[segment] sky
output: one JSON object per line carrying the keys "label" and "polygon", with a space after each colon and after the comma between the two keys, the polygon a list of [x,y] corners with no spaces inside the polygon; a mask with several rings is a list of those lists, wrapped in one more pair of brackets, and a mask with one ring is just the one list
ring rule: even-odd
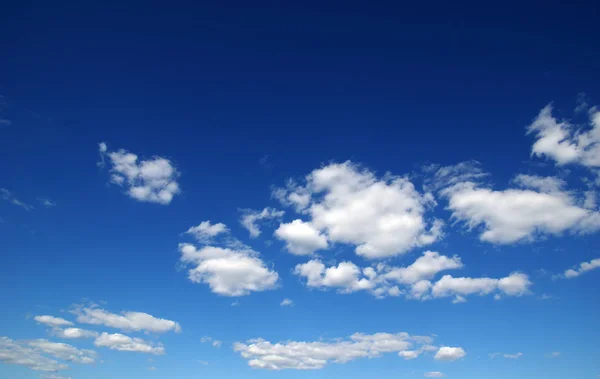
{"label": "sky", "polygon": [[0,309],[0,378],[106,378],[362,378],[551,379],[599,377],[600,179],[600,106],[597,2],[528,4],[353,2],[221,2],[184,3],[12,2],[0,12]]}

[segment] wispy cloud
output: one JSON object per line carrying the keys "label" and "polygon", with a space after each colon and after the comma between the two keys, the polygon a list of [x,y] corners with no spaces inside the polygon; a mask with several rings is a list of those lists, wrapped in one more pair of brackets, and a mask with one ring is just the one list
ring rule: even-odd
{"label": "wispy cloud", "polygon": [[0,188],[0,199],[4,200],[14,205],[22,208],[28,211],[35,209],[36,208],[31,205],[23,202],[13,196],[11,192],[4,188]]}

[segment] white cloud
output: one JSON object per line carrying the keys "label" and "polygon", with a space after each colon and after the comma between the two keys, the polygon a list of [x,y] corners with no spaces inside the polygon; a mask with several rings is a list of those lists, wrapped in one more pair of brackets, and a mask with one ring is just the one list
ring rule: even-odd
{"label": "white cloud", "polygon": [[98,332],[78,328],[70,327],[72,328],[61,329],[57,328],[53,330],[53,335],[58,336],[56,337],[67,339],[90,338],[94,338],[98,336]]}
{"label": "white cloud", "polygon": [[412,264],[408,267],[390,268],[384,276],[388,279],[395,280],[396,282],[404,284],[412,284],[426,279],[430,279],[438,273],[442,271],[462,268],[463,266],[461,259],[457,256],[452,257],[452,258],[441,255],[437,252],[427,251]]}
{"label": "white cloud", "polygon": [[36,350],[53,356],[59,359],[84,364],[92,364],[95,362],[96,352],[91,350],[79,349],[69,344],[53,342],[45,339],[32,340],[27,344]]}
{"label": "white cloud", "polygon": [[230,231],[225,224],[221,223],[212,224],[209,220],[205,221],[202,221],[199,225],[191,227],[186,231],[187,234],[191,234],[199,241],[203,243],[208,243],[215,237],[220,234],[228,233]]}
{"label": "white cloud", "polygon": [[464,296],[471,295],[486,295],[494,293],[498,295],[515,296],[521,296],[529,293],[529,288],[532,284],[527,275],[515,272],[509,276],[499,279],[483,277],[479,278],[459,277],[453,277],[450,275],[445,275],[431,287],[431,295],[436,298],[454,296],[459,299],[458,303],[464,301]]}
{"label": "white cloud", "polygon": [[109,312],[95,305],[85,307],[78,306],[71,312],[77,316],[77,322],[86,324],[101,325],[123,330],[136,331],[144,331],[160,333],[171,331],[180,332],[181,328],[177,322],[170,320],[158,318],[144,312],[124,311],[119,314]]}
{"label": "white cloud", "polygon": [[39,323],[47,325],[53,327],[58,327],[69,326],[73,325],[73,322],[67,320],[62,318],[50,316],[51,315],[39,315],[34,317],[34,320]]}
{"label": "white cloud", "polygon": [[152,366],[148,367],[148,370],[151,371],[155,371],[158,369],[156,367]]}
{"label": "white cloud", "polygon": [[55,374],[42,374],[41,378],[44,379],[73,379],[69,376],[70,377]]}
{"label": "white cloud", "polygon": [[489,354],[489,357],[493,359],[500,356],[506,359],[510,359],[514,360],[518,359],[523,356],[523,353],[520,352],[515,354],[508,354],[497,352],[495,353],[493,353]]}
{"label": "white cloud", "polygon": [[549,354],[548,353],[547,357],[552,358],[558,358],[561,354],[561,352],[553,352]]}
{"label": "white cloud", "polygon": [[364,290],[379,298],[390,296],[399,296],[403,294],[409,299],[429,300],[433,298],[454,297],[453,303],[465,302],[467,295],[480,294],[478,295],[494,294],[498,296],[521,296],[529,293],[529,288],[532,284],[527,275],[516,272],[506,277],[498,279],[492,278],[475,278],[444,276],[436,282],[429,281],[441,271],[462,268],[463,264],[458,256],[451,257],[443,256],[436,252],[427,251],[412,264],[406,267],[393,267],[381,263],[373,267],[366,267],[362,268],[351,262],[342,262],[337,265],[328,267],[319,260],[314,259],[295,267],[294,273],[305,279],[308,287],[323,289],[335,288],[341,293],[350,293]]}
{"label": "white cloud", "polygon": [[528,128],[528,133],[535,133],[536,140],[532,147],[532,155],[540,156],[545,156],[556,161],[557,164],[562,165],[572,163],[576,163],[591,168],[600,167],[600,111],[592,111],[589,113],[590,119],[590,126],[586,129],[577,127],[566,120],[559,120],[552,115],[552,105],[548,105],[542,109],[536,118]]}
{"label": "white cloud", "polygon": [[205,246],[198,250],[193,244],[183,243],[178,246],[181,253],[181,261],[192,266],[188,272],[189,279],[196,283],[207,283],[214,293],[227,296],[243,296],[253,292],[258,292],[273,289],[277,287],[279,276],[276,272],[267,268],[264,262],[259,258],[259,254],[247,247],[241,246],[229,248],[225,248],[210,246]]}
{"label": "white cloud", "polygon": [[500,244],[508,244],[526,240],[532,240],[541,235],[549,234],[558,235],[565,232],[586,233],[600,229],[600,214],[577,205],[578,201],[571,193],[564,190],[562,181],[552,177],[546,178],[519,174],[513,182],[522,188],[496,191],[473,182],[462,182],[443,189],[441,193],[449,199],[448,209],[453,212],[451,217],[465,222],[469,228],[483,227],[480,240]]}
{"label": "white cloud", "polygon": [[11,192],[4,188],[0,188],[0,199],[4,200],[14,205],[22,208],[28,211],[35,209],[32,205],[27,204],[14,197]]}
{"label": "white cloud", "polygon": [[53,207],[56,206],[56,203],[53,201],[49,199],[45,198],[39,198],[38,196],[37,200],[43,205],[47,208]]}
{"label": "white cloud", "polygon": [[434,358],[440,361],[447,361],[451,362],[462,358],[466,356],[466,352],[462,348],[458,347],[450,347],[444,346],[439,349]]}
{"label": "white cloud", "polygon": [[32,370],[48,372],[54,372],[68,369],[67,365],[58,362],[54,360],[41,355],[38,351],[28,346],[24,343],[14,341],[7,337],[0,337],[0,362],[7,364],[11,364],[24,366]]}
{"label": "white cloud", "polygon": [[138,162],[138,156],[134,154],[122,149],[118,151],[108,151],[106,144],[100,142],[99,149],[102,157],[107,156],[111,164],[111,182],[117,185],[126,187],[127,191],[127,195],[139,201],[163,204],[169,204],[172,200],[173,196],[181,192],[177,181],[179,174],[170,160],[161,157],[157,157],[147,160],[142,160]]}
{"label": "white cloud", "polygon": [[424,374],[424,377],[431,378],[440,378],[444,377],[444,374],[442,372],[436,371],[431,371],[433,372],[428,372]]}
{"label": "white cloud", "polygon": [[283,211],[279,211],[273,208],[267,207],[261,211],[246,209],[242,211],[243,213],[240,222],[244,228],[246,228],[250,234],[250,237],[254,238],[258,237],[262,233],[258,225],[258,221],[281,218],[285,212]]}
{"label": "white cloud", "polygon": [[305,222],[299,219],[292,221],[294,222],[281,224],[275,232],[277,238],[285,241],[287,250],[291,253],[297,255],[310,255],[315,251],[321,249],[326,249],[328,246],[327,238],[322,234],[309,222]]}
{"label": "white cloud", "polygon": [[600,258],[596,258],[588,262],[583,262],[579,264],[579,266],[574,269],[569,269],[564,272],[564,277],[568,279],[574,278],[579,276],[584,273],[595,269],[600,268]]}
{"label": "white cloud", "polygon": [[313,237],[323,234],[322,239],[311,238],[311,248],[303,248],[304,244],[290,245],[288,237],[288,248],[294,248],[296,254],[308,254],[318,248],[327,248],[326,241],[355,245],[356,254],[369,259],[377,259],[386,258],[402,254],[416,247],[431,244],[441,237],[442,222],[438,220],[426,220],[424,216],[427,208],[436,204],[431,194],[420,194],[408,179],[389,175],[379,179],[373,173],[365,169],[361,169],[349,161],[341,164],[332,164],[315,170],[306,177],[306,186],[300,186],[290,181],[286,189],[276,190],[273,195],[287,205],[294,204],[298,211],[311,217],[307,222],[297,221],[291,224],[283,224],[284,228],[278,233],[282,237],[285,226],[304,227],[303,231],[308,232],[307,226],[314,231],[309,235]]}
{"label": "white cloud", "polygon": [[220,348],[222,346],[223,342],[219,340],[213,338],[209,336],[203,336],[200,341],[203,343],[209,343],[214,347]]}
{"label": "white cloud", "polygon": [[522,355],[523,357],[523,353],[519,352],[520,353],[512,354],[503,354],[503,357],[507,359],[519,359]]}
{"label": "white cloud", "polygon": [[97,347],[106,347],[113,350],[136,352],[160,355],[164,354],[165,352],[164,348],[160,345],[156,345],[138,338],[134,338],[118,333],[113,334],[103,333],[93,342]]}
{"label": "white cloud", "polygon": [[287,306],[293,306],[294,304],[293,300],[289,299],[290,298],[285,298],[280,304],[280,306],[284,307]]}
{"label": "white cloud", "polygon": [[387,353],[396,353],[400,355],[416,345],[427,345],[431,343],[431,338],[419,336],[412,337],[406,333],[391,334],[387,333],[380,333],[369,335],[355,333],[347,339],[336,339],[332,341],[317,341],[311,342],[291,341],[272,343],[263,339],[250,340],[245,343],[238,342],[234,344],[234,350],[240,353],[242,357],[248,360],[248,365],[256,369],[282,370],[287,369],[305,370],[312,369],[320,369],[330,363],[343,364],[359,358],[375,358]]}

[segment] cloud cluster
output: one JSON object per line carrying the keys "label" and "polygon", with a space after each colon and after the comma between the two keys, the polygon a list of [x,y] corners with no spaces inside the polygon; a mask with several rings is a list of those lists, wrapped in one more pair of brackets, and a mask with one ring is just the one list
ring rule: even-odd
{"label": "cloud cluster", "polygon": [[515,273],[500,279],[481,277],[483,278],[454,277],[450,275],[445,275],[435,283],[430,280],[443,271],[462,268],[463,264],[458,256],[450,257],[441,255],[437,252],[427,251],[412,264],[406,267],[394,267],[383,264],[379,264],[374,267],[367,267],[361,268],[351,262],[342,262],[337,265],[328,267],[319,260],[313,260],[295,267],[294,273],[305,279],[308,287],[325,289],[330,288],[336,289],[341,293],[349,293],[363,290],[369,292],[378,297],[397,296],[404,294],[406,298],[425,300],[434,298],[455,297],[454,302],[466,302],[465,296],[477,294],[479,295],[494,294],[498,297],[503,295],[510,296],[521,296],[529,292],[530,282],[527,275],[520,273]]}
{"label": "cloud cluster", "polygon": [[375,358],[387,353],[394,353],[406,359],[410,359],[424,352],[436,351],[436,347],[431,345],[432,337],[412,336],[406,333],[378,333],[371,335],[356,333],[346,339],[338,339],[331,341],[315,341],[311,342],[291,341],[272,343],[263,339],[250,340],[245,343],[238,342],[234,344],[234,350],[240,353],[242,357],[248,360],[248,365],[257,369],[279,370],[288,369],[302,370],[319,369],[331,363],[346,363],[359,358]]}
{"label": "cloud cluster", "polygon": [[274,235],[286,242],[287,249],[294,254],[307,255],[319,249],[326,249],[330,243],[340,243],[355,246],[355,253],[368,259],[378,259],[387,258],[402,254],[416,247],[423,246],[433,243],[441,237],[443,223],[439,220],[425,218],[426,211],[436,203],[430,193],[420,194],[407,178],[389,175],[379,178],[373,173],[350,162],[331,164],[315,170],[307,176],[305,185],[298,185],[291,181],[286,188],[276,190],[273,195],[285,205],[291,205],[310,220],[298,219],[290,223],[282,223]]}
{"label": "cloud cluster", "polygon": [[41,355],[39,350],[28,346],[26,342],[18,342],[6,337],[0,337],[0,363],[9,364],[20,365],[36,371],[53,372],[69,369],[67,365]]}
{"label": "cloud cluster", "polygon": [[147,313],[131,311],[124,311],[119,314],[109,312],[93,304],[89,306],[77,306],[71,311],[76,317],[77,322],[85,324],[98,325],[102,325],[116,329],[132,331],[145,331],[158,333],[162,333],[170,331],[181,332],[181,326],[177,322],[170,320],[155,317]]}
{"label": "cloud cluster", "polygon": [[45,339],[32,340],[27,344],[35,350],[55,357],[67,361],[84,364],[91,364],[95,362],[96,352],[91,350],[79,349],[71,345],[64,343],[53,342]]}
{"label": "cloud cluster", "polygon": [[138,161],[138,156],[123,149],[116,151],[108,151],[107,145],[103,142],[99,144],[99,149],[102,159],[100,165],[104,165],[104,158],[107,157],[111,165],[111,183],[124,187],[127,195],[139,201],[163,204],[169,204],[172,200],[174,196],[180,192],[179,185],[177,181],[179,174],[170,160],[162,157],[157,157],[147,160],[142,160]]}
{"label": "cloud cluster", "polygon": [[95,339],[94,344],[99,347],[106,347],[112,350],[145,353],[149,354],[162,355],[165,353],[165,349],[161,345],[157,345],[139,338],[132,337],[117,333],[111,334],[104,332]]}

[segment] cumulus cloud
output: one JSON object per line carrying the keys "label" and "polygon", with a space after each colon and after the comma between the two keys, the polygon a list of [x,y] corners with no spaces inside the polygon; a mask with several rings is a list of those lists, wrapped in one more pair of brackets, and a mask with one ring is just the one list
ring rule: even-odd
{"label": "cumulus cloud", "polygon": [[241,246],[226,248],[207,246],[197,249],[193,244],[183,243],[178,246],[181,253],[181,261],[185,264],[191,266],[188,272],[189,279],[195,283],[204,283],[208,284],[212,292],[227,296],[243,296],[251,293],[274,289],[278,285],[279,276],[276,272],[268,268],[260,258],[258,253],[247,247]]}
{"label": "cumulus cloud", "polygon": [[[452,213],[452,217],[465,223],[470,229],[481,228],[480,240],[500,244],[508,244],[520,241],[530,241],[542,235],[558,235],[565,232],[578,233],[589,233],[600,229],[600,214],[582,206],[583,200],[576,198],[574,194],[564,189],[565,184],[562,180],[552,177],[542,177],[527,175],[518,175],[512,182],[518,187],[504,190],[494,190],[480,183],[470,181],[458,182],[447,179],[445,183],[451,183],[439,192],[448,199],[448,208]],[[455,167],[439,169],[454,172],[460,179],[471,172],[468,167],[462,167],[463,173]]]}
{"label": "cumulus cloud", "polygon": [[473,295],[486,295],[491,294],[511,296],[521,296],[529,293],[529,288],[532,284],[529,280],[528,276],[522,273],[515,272],[506,277],[499,279],[483,277],[479,278],[461,277],[453,277],[449,275],[444,276],[431,287],[431,294],[434,298],[447,297],[455,297],[461,299],[459,302],[464,301],[464,296]]}
{"label": "cumulus cloud", "polygon": [[212,224],[209,220],[203,221],[198,225],[189,228],[186,233],[192,235],[199,241],[203,243],[207,243],[211,241],[215,237],[220,234],[228,233],[230,231],[225,224],[221,223]]}
{"label": "cumulus cloud", "polygon": [[98,347],[106,347],[112,350],[135,352],[137,352],[158,355],[163,355],[165,352],[164,347],[143,340],[139,338],[132,338],[132,337],[117,333],[111,334],[104,332],[94,340],[94,344]]}
{"label": "cumulus cloud", "polygon": [[21,365],[35,371],[54,372],[68,369],[68,366],[57,361],[46,357],[40,354],[39,350],[30,347],[24,342],[18,342],[6,337],[0,337],[0,362],[7,364]]}
{"label": "cumulus cloud", "polygon": [[97,337],[98,333],[94,331],[86,330],[85,329],[70,327],[72,328],[59,329],[61,328],[55,328],[52,332],[54,336],[65,339],[93,338]]}
{"label": "cumulus cloud", "polygon": [[174,196],[180,192],[179,185],[177,181],[179,174],[170,160],[162,157],[155,157],[151,159],[138,161],[138,156],[123,149],[116,151],[109,151],[105,143],[101,142],[99,145],[99,151],[103,160],[100,165],[104,165],[104,157],[107,157],[111,166],[111,183],[124,187],[127,195],[139,201],[163,204],[169,204]]}
{"label": "cumulus cloud", "polygon": [[305,222],[299,219],[297,219],[290,223],[281,224],[275,232],[277,238],[285,241],[287,250],[291,253],[297,255],[310,255],[315,251],[321,249],[326,249],[328,246],[327,238],[309,222]]}
{"label": "cumulus cloud", "polygon": [[571,279],[579,276],[584,273],[595,269],[600,268],[600,258],[596,258],[588,262],[583,262],[579,264],[576,268],[566,270],[564,273],[564,278]]}
{"label": "cumulus cloud", "polygon": [[428,372],[424,374],[424,377],[431,378],[440,378],[444,377],[444,374],[442,372],[436,371],[431,371],[433,372]]}
{"label": "cumulus cloud", "polygon": [[544,156],[553,160],[559,165],[563,165],[571,163],[576,163],[586,167],[595,168],[600,167],[600,111],[593,111],[589,112],[590,120],[588,128],[584,128],[578,127],[566,120],[559,120],[552,115],[553,108],[551,104],[543,108],[528,128],[528,133],[535,135],[536,140],[532,147],[532,154],[540,157]]}
{"label": "cumulus cloud", "polygon": [[436,354],[434,358],[440,361],[446,361],[451,362],[462,358],[466,356],[466,352],[462,348],[458,347],[451,347],[443,346],[445,347],[440,347]]}
{"label": "cumulus cloud", "polygon": [[258,223],[260,221],[280,218],[284,215],[285,211],[280,211],[274,208],[266,207],[261,211],[246,209],[242,210],[242,216],[240,222],[245,229],[247,229],[250,234],[250,237],[254,238],[258,237],[261,233]]}
{"label": "cumulus cloud", "polygon": [[131,331],[144,331],[160,333],[171,331],[180,332],[181,330],[180,324],[174,321],[155,317],[149,314],[142,312],[128,311],[124,311],[119,314],[109,312],[95,305],[91,305],[86,307],[80,306],[75,307],[71,312],[77,316],[77,322],[87,324],[98,325],[102,325],[113,328]]}
{"label": "cumulus cloud", "polygon": [[277,189],[273,195],[285,205],[294,205],[297,211],[310,217],[308,221],[297,220],[291,223],[282,224],[276,235],[287,242],[287,248],[294,254],[308,254],[317,249],[327,248],[327,242],[354,245],[357,254],[368,259],[382,259],[402,254],[416,247],[428,245],[439,239],[442,234],[442,221],[425,218],[426,210],[436,204],[432,195],[419,193],[408,179],[389,175],[379,179],[374,173],[349,162],[339,164],[331,164],[315,170],[306,177],[306,184],[302,186],[290,181],[286,189]]}
{"label": "cumulus cloud", "polygon": [[70,326],[74,323],[65,319],[48,315],[39,315],[34,317],[34,320],[39,323],[47,325],[53,327],[57,327]]}
{"label": "cumulus cloud", "polygon": [[395,267],[380,263],[374,267],[360,267],[353,263],[348,261],[328,267],[319,260],[314,259],[302,264],[295,265],[294,273],[304,279],[308,287],[323,289],[335,289],[341,293],[350,293],[360,291],[366,291],[377,297],[398,296],[403,295],[407,298],[425,300],[453,296],[455,303],[465,302],[468,295],[477,294],[481,295],[492,294],[510,296],[521,296],[528,293],[531,283],[527,275],[520,273],[514,273],[509,276],[499,279],[491,278],[469,278],[463,277],[455,278],[450,275],[446,275],[436,282],[430,281],[439,273],[448,270],[463,268],[462,260],[457,256],[451,257],[441,255],[437,252],[427,251],[412,264],[406,267]]}
{"label": "cumulus cloud", "polygon": [[28,345],[37,351],[54,356],[55,357],[67,361],[84,364],[92,364],[95,362],[96,352],[91,350],[79,349],[69,344],[53,342],[45,339],[40,339],[28,342]]}
{"label": "cumulus cloud", "polygon": [[406,333],[378,333],[371,335],[356,333],[346,339],[338,339],[331,341],[317,341],[311,342],[291,341],[272,343],[263,339],[253,339],[244,343],[236,342],[233,349],[240,353],[242,357],[248,360],[248,365],[256,369],[280,370],[287,369],[303,370],[320,369],[331,363],[343,364],[359,358],[375,358],[387,353],[395,353],[399,355],[416,347],[426,351],[432,351],[431,337],[411,336]]}
{"label": "cumulus cloud", "polygon": [[0,199],[4,200],[14,205],[22,208],[27,211],[29,211],[35,209],[33,206],[23,202],[13,196],[11,192],[4,188],[0,188]]}

